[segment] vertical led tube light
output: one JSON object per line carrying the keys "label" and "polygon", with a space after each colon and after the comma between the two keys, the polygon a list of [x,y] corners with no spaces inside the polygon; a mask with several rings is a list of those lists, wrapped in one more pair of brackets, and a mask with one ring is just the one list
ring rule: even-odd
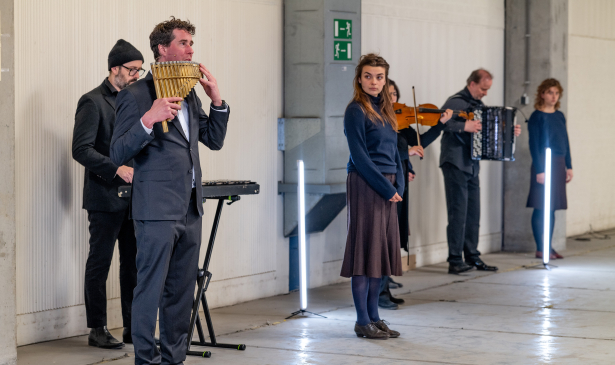
{"label": "vertical led tube light", "polygon": [[301,160],[297,160],[298,176],[298,189],[297,193],[298,199],[298,233],[300,277],[300,308],[303,312],[307,307],[307,268],[306,245],[305,222],[305,192],[304,169],[304,162]]}
{"label": "vertical led tube light", "polygon": [[546,148],[545,158],[546,158],[545,164],[544,199],[544,220],[543,243],[543,262],[545,265],[549,263],[550,251],[550,229],[551,221],[550,223],[551,189],[551,148]]}

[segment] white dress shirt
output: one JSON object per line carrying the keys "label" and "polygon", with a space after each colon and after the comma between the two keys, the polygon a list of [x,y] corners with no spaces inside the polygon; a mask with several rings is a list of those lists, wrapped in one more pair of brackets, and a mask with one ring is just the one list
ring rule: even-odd
{"label": "white dress shirt", "polygon": [[[187,102],[183,99],[180,105],[181,109],[179,111],[177,116],[179,120],[181,126],[188,141],[190,141],[189,120],[189,110]],[[194,170],[194,166],[192,166],[192,188],[196,188],[195,174]],[[152,133],[153,129],[147,128],[143,123],[141,118],[141,123],[144,129],[148,134]],[[220,112],[228,112],[228,108],[222,109],[223,110],[213,109],[213,107],[210,109]]]}

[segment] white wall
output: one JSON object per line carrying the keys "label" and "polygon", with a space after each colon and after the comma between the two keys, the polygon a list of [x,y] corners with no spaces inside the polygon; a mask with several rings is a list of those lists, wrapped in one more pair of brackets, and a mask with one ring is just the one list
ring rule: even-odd
{"label": "white wall", "polygon": [[610,0],[574,0],[569,2],[569,71],[567,89],[563,92],[568,93],[568,113],[567,118],[573,169],[575,175],[573,180],[567,187],[568,206],[566,232],[568,236],[584,233],[590,230],[590,224],[595,231],[615,227],[615,192],[612,181],[615,177],[615,154],[612,147],[615,128],[613,121],[612,108],[615,92],[613,85],[615,78],[615,70],[612,65],[615,58],[615,28],[612,23],[615,18],[615,3]]}
{"label": "white wall", "polygon": [[[215,275],[207,295],[211,306],[215,307],[288,292],[288,240],[282,237],[282,197],[277,194],[277,181],[282,179],[282,154],[276,151],[276,118],[282,117],[282,0],[136,1],[21,0],[16,3],[16,122],[17,202],[17,287],[18,341],[19,345],[86,333],[82,286],[88,239],[86,213],[81,209],[83,168],[72,160],[70,150],[75,107],[80,96],[100,84],[106,74],[107,53],[119,37],[128,40],[143,52],[148,66],[152,60],[147,38],[154,25],[172,15],[190,19],[197,27],[194,60],[207,64],[217,78],[222,92],[232,109],[225,147],[219,153],[201,149],[204,179],[253,179],[261,184],[261,193],[224,209],[210,271]],[[402,102],[410,103],[412,84],[417,87],[417,101],[439,104],[463,87],[471,70],[484,66],[496,76],[487,102],[490,106],[503,104],[504,1],[483,0],[401,1],[362,0],[362,52],[379,51],[392,65],[391,77],[401,86]],[[446,214],[442,175],[438,167],[439,140],[429,147],[424,161],[413,160],[418,176],[411,188],[411,244],[419,266],[446,260]],[[346,213],[344,209],[325,232],[310,235],[311,287],[319,286],[343,280],[339,275],[345,242]],[[485,253],[500,249],[502,180],[501,163],[481,163],[482,209],[480,248]],[[117,256],[108,281],[109,303],[109,327],[121,327]],[[205,207],[202,261],[215,207],[211,201]],[[208,100],[200,88],[201,99]],[[463,19],[473,18],[472,25]]]}
{"label": "white wall", "polygon": [[[504,1],[484,0],[439,0],[422,1],[400,0],[362,0],[362,53],[377,52],[391,64],[390,76],[399,85],[402,103],[412,105],[412,86],[415,86],[417,103],[430,103],[441,106],[447,98],[462,89],[471,71],[480,67],[486,68],[495,75],[493,85],[484,102],[488,105],[503,105],[504,81]],[[448,254],[446,236],[447,214],[442,173],[439,167],[440,138],[425,150],[426,156],[422,161],[412,156],[411,161],[417,174],[416,180],[410,184],[410,245],[414,249],[409,253],[416,253],[418,266],[445,261]],[[481,221],[479,249],[482,253],[501,250],[502,162],[481,162]]]}
{"label": "white wall", "polygon": [[[123,38],[135,45],[145,56],[145,69],[153,61],[148,38],[154,25],[172,15],[193,22],[197,28],[194,60],[206,64],[218,80],[222,95],[232,108],[225,147],[219,152],[211,152],[204,147],[200,150],[204,179],[250,179],[261,183],[261,195],[246,197],[236,204],[224,208],[210,270],[214,274],[208,295],[211,306],[220,306],[286,292],[288,288],[288,244],[281,235],[282,204],[277,192],[277,181],[281,179],[281,155],[276,149],[276,119],[281,116],[282,84],[282,4],[281,0],[139,1],[20,0],[15,2],[16,84],[17,248],[17,281],[18,345],[81,334],[87,332],[83,302],[83,275],[88,249],[87,218],[82,208],[83,168],[71,159],[72,132],[77,101],[82,94],[99,85],[107,74],[107,54],[118,38]],[[117,257],[113,264],[108,284],[109,302],[109,327],[121,327]],[[215,208],[214,201],[204,205],[202,262]],[[207,104],[208,98],[197,85],[202,100]]]}

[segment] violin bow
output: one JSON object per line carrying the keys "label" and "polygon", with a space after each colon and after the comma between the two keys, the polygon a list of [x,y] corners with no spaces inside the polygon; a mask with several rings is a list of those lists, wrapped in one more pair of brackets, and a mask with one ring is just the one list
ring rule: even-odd
{"label": "violin bow", "polygon": [[[421,146],[420,136],[419,132],[418,115],[418,110],[416,102],[415,91],[414,85],[413,87],[412,85],[413,97],[414,104],[415,116],[416,130],[418,145]],[[421,160],[424,158],[420,157]]]}

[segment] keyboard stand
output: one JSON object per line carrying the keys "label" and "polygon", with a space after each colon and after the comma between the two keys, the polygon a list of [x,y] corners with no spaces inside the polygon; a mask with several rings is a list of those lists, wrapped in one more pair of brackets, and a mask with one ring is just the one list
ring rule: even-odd
{"label": "keyboard stand", "polygon": [[[187,355],[205,357],[210,357],[212,352],[206,351],[191,351],[191,345],[234,349],[239,350],[246,350],[246,344],[226,344],[217,342],[206,297],[206,292],[212,276],[208,269],[212,254],[215,239],[220,219],[224,201],[229,205],[241,199],[237,194],[233,196],[206,198],[209,199],[217,199],[218,203],[205,257],[203,267],[198,271],[197,284],[197,294],[193,304],[187,348]],[[199,309],[202,302],[205,319],[211,342],[206,342],[199,314]],[[199,341],[193,341],[193,337],[195,326],[197,330]]]}

